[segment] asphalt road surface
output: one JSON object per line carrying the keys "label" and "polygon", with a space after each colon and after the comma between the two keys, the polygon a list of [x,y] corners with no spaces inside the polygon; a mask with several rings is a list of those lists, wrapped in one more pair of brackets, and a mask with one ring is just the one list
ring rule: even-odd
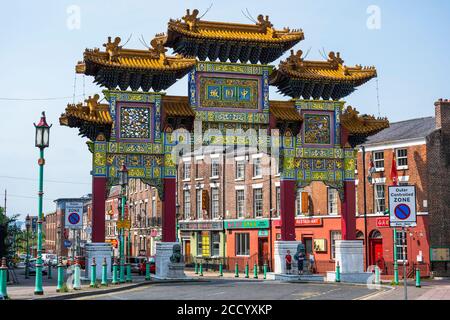
{"label": "asphalt road surface", "polygon": [[275,281],[240,281],[224,279],[222,280],[212,280],[207,282],[189,283],[155,284],[119,292],[79,298],[85,300],[156,300],[160,299],[171,300],[271,300],[349,300],[361,298],[370,295],[375,294],[380,291],[362,286],[339,284],[313,283],[291,283]]}

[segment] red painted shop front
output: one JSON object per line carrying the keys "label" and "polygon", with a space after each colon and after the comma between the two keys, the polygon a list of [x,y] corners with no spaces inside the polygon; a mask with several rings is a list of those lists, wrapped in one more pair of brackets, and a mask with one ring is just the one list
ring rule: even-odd
{"label": "red painted shop front", "polygon": [[[310,252],[313,252],[316,263],[316,269],[318,273],[324,273],[327,271],[333,271],[335,266],[334,253],[334,241],[341,238],[341,223],[340,216],[325,216],[321,217],[316,216],[312,217],[296,217],[295,230],[296,238],[302,241],[305,245],[308,257]],[[393,229],[389,227],[389,218],[386,216],[372,215],[367,217],[367,240],[364,236],[365,231],[364,216],[357,216],[356,221],[356,238],[364,242],[367,241],[368,245],[367,249],[369,260],[368,266],[377,264],[382,270],[382,275],[393,275],[394,248]],[[412,269],[413,265],[419,266],[422,276],[428,276],[430,271],[429,254],[429,239],[427,225],[428,215],[418,215],[417,226],[413,228],[408,228],[406,232],[406,239],[407,243],[406,254],[406,258],[409,274]],[[280,219],[274,219],[272,225],[273,241],[280,240]],[[400,244],[397,248],[398,263],[402,265],[404,256]],[[397,228],[398,232],[399,245],[401,242],[401,230]],[[400,275],[402,275],[402,268],[399,268]]]}

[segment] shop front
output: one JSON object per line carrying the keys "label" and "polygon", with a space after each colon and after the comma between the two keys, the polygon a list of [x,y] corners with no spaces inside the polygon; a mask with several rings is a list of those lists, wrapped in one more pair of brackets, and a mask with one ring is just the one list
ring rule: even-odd
{"label": "shop front", "polygon": [[253,268],[255,264],[261,268],[266,263],[270,265],[270,253],[271,249],[270,242],[270,238],[269,219],[239,219],[235,220],[225,220],[225,228],[227,236],[227,268],[233,269],[237,263],[240,270],[244,269],[246,264],[248,263],[250,268]]}
{"label": "shop front", "polygon": [[211,265],[218,265],[224,256],[225,240],[224,236],[223,221],[179,221],[179,227],[180,237],[182,244],[182,250],[186,264],[200,263]]}

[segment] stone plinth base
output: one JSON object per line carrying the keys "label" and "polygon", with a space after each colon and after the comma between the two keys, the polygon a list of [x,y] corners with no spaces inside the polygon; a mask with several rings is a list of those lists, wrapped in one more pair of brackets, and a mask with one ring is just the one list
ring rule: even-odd
{"label": "stone plinth base", "polygon": [[[340,281],[343,283],[355,283],[368,284],[372,284],[373,273],[369,272],[364,272],[360,273],[341,273],[340,276]],[[329,271],[331,272],[327,272],[326,279],[327,282],[335,282],[336,277],[335,272]]]}
{"label": "stone plinth base", "polygon": [[86,259],[86,265],[85,270],[82,275],[82,278],[86,279],[90,279],[91,275],[92,265],[93,258],[95,258],[96,264],[96,274],[99,281],[101,280],[102,272],[102,266],[104,258],[106,258],[107,268],[107,275],[108,279],[111,278],[112,260],[111,262],[112,252],[112,247],[110,243],[85,243]]}
{"label": "stone plinth base", "polygon": [[325,277],[322,275],[316,275],[312,274],[308,275],[285,274],[275,274],[274,280],[285,281],[297,281],[318,282],[324,282]]}
{"label": "stone plinth base", "polygon": [[155,263],[156,273],[155,278],[160,279],[184,279],[187,277],[184,273],[184,263],[171,263],[170,258],[173,253],[173,246],[180,243],[176,242],[156,242],[156,248]]}
{"label": "stone plinth base", "polygon": [[364,273],[363,246],[363,242],[360,240],[335,240],[335,261],[340,263],[340,270],[341,274],[350,273]]}
{"label": "stone plinth base", "polygon": [[291,272],[297,272],[297,264],[294,258],[294,256],[297,250],[297,246],[302,242],[300,241],[274,241],[274,262],[275,266],[274,271],[275,274],[285,274],[286,270],[285,257],[287,253],[287,250],[289,250],[292,257],[292,261]]}

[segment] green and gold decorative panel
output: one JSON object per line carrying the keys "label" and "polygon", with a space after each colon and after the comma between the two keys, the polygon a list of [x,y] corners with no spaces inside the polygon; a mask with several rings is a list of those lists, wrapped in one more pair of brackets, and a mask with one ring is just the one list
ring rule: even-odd
{"label": "green and gold decorative panel", "polygon": [[330,115],[324,114],[312,114],[304,113],[304,132],[304,143],[306,144],[325,145],[329,145],[331,142],[331,119]]}

